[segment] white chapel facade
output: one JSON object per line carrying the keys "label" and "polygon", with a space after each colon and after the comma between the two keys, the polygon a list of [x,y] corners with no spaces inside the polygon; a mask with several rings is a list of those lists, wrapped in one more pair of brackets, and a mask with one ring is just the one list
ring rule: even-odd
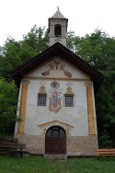
{"label": "white chapel facade", "polygon": [[94,93],[94,88],[97,89],[100,84],[102,79],[100,74],[87,64],[83,60],[68,49],[66,47],[66,39],[68,19],[64,17],[58,9],[52,18],[49,18],[49,48],[19,68],[13,73],[13,77],[17,85],[20,86],[19,92],[18,107],[17,115],[21,116],[22,122],[16,123],[15,130],[15,138],[21,143],[26,143],[26,150],[31,153],[40,154],[44,155],[47,154],[64,154],[67,156],[91,156],[95,155],[96,150],[98,147],[97,132],[96,115]]}

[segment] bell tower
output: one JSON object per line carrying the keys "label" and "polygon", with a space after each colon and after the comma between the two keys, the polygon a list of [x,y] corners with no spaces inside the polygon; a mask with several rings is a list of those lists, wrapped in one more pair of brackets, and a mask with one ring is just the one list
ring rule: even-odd
{"label": "bell tower", "polygon": [[62,45],[66,46],[66,41],[67,29],[68,19],[63,16],[59,9],[59,6],[55,14],[50,18],[49,19],[49,46],[50,46],[56,43],[56,42],[60,42]]}

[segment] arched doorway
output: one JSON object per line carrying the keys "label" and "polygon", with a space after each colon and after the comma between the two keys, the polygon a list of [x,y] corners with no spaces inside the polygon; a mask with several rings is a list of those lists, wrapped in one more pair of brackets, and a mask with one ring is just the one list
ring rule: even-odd
{"label": "arched doorway", "polygon": [[66,133],[64,129],[62,127],[58,126],[53,126],[49,128],[46,133],[45,140],[45,153],[48,154],[65,154],[66,152]]}

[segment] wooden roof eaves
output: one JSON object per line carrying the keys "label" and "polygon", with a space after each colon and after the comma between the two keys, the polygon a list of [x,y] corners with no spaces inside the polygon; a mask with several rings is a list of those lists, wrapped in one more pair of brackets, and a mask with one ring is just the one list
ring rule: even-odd
{"label": "wooden roof eaves", "polygon": [[23,65],[17,69],[13,71],[11,75],[12,75],[15,81],[16,81],[17,75],[20,81],[24,74],[25,74],[30,71],[34,68],[42,63],[46,60],[50,59],[50,57],[58,55],[61,55],[64,59],[68,61],[74,65],[79,69],[88,75],[90,78],[94,83],[95,88],[98,88],[97,84],[98,85],[100,85],[104,78],[103,78],[102,74],[85,62],[78,56],[76,55],[71,51],[70,50],[59,43],[56,43],[50,47],[32,59],[28,62]]}

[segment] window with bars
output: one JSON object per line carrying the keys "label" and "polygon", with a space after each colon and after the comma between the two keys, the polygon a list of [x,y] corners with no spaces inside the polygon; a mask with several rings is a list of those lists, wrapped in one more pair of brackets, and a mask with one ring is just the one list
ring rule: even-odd
{"label": "window with bars", "polygon": [[38,97],[38,106],[46,106],[46,94],[39,94]]}
{"label": "window with bars", "polygon": [[65,107],[73,107],[73,95],[65,95]]}

